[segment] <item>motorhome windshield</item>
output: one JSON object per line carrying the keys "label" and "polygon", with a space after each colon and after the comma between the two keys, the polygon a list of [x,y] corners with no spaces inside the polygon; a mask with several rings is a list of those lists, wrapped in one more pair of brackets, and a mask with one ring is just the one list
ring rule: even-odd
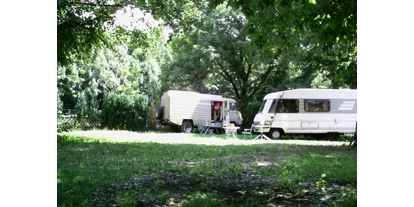
{"label": "motorhome windshield", "polygon": [[276,104],[277,100],[275,99],[267,99],[269,100],[264,100],[260,109],[259,112],[264,113],[269,113],[274,112],[274,111]]}

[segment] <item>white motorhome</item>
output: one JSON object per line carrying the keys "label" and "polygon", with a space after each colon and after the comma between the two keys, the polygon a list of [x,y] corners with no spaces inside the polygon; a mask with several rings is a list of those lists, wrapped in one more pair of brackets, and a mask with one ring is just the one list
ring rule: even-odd
{"label": "white motorhome", "polygon": [[261,132],[266,133],[274,139],[280,138],[282,134],[317,134],[334,133],[338,134],[347,133],[354,133],[356,129],[357,115],[357,90],[351,89],[296,89],[269,93],[264,97],[264,101],[259,111],[255,116],[253,126],[255,132]]}
{"label": "white motorhome", "polygon": [[236,102],[234,99],[224,98],[220,95],[204,94],[191,91],[169,90],[162,95],[161,100],[161,105],[157,110],[156,118],[164,125],[172,125],[170,124],[181,126],[181,132],[192,132],[194,128],[200,124],[204,125],[207,123],[218,128],[223,126],[227,122],[235,123],[237,125],[242,125],[242,119],[241,114],[237,109]]}

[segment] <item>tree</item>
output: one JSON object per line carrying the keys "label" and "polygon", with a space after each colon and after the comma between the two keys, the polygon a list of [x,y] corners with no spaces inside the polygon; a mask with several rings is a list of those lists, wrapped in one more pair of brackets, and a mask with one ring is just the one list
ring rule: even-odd
{"label": "tree", "polygon": [[[270,47],[281,44],[281,41],[285,43],[294,56],[291,59],[292,64],[303,72],[303,76],[299,79],[309,81],[308,87],[312,87],[312,82],[315,77],[328,81],[331,85],[328,84],[330,88],[347,87],[356,88],[356,70],[357,60],[356,56],[357,24],[357,0],[341,1],[337,0],[331,1],[326,1],[304,0],[298,1],[288,0],[266,1],[241,1],[229,0],[228,3],[231,7],[240,9],[249,21],[249,27],[248,32],[252,40],[259,48],[267,50]],[[209,6],[214,7],[224,2],[224,0],[212,0]]]}
{"label": "tree", "polygon": [[173,47],[175,58],[173,62],[163,69],[162,79],[164,84],[163,90],[170,88],[181,88],[194,90],[202,92],[218,93],[235,98],[239,103],[239,107],[242,112],[247,111],[251,102],[255,97],[259,90],[261,90],[269,77],[276,78],[272,80],[282,80],[286,74],[281,61],[283,45],[278,48],[276,46],[269,51],[256,50],[246,31],[247,20],[242,14],[224,5],[220,5],[214,11],[204,10],[202,13],[199,20],[195,22],[194,29],[179,37],[173,41]]}
{"label": "tree", "polygon": [[181,21],[184,9],[192,6],[196,6],[200,3],[204,4],[203,1],[195,1],[195,3],[189,0],[178,1],[170,0],[131,1],[127,0],[58,0],[57,5],[57,61],[59,65],[68,65],[80,59],[89,61],[93,51],[104,47],[112,49],[121,42],[124,41],[126,36],[132,37],[129,39],[142,47],[147,45],[147,37],[145,33],[139,30],[128,30],[117,24],[116,23],[116,13],[120,11],[125,11],[129,8],[138,8],[151,13],[154,17],[158,19],[162,18],[168,25],[176,25],[177,31],[181,27],[185,27],[186,23]]}
{"label": "tree", "polygon": [[[108,115],[112,111],[104,107],[104,103],[108,95],[112,94],[109,99],[122,101],[116,106],[134,110],[135,117],[139,122],[133,122],[126,124],[116,124],[110,126],[125,127],[136,130],[138,126],[145,128],[146,110],[148,100],[158,100],[159,93],[159,82],[158,78],[160,71],[160,64],[165,60],[164,56],[168,56],[169,52],[166,42],[167,40],[161,27],[153,27],[148,30],[144,31],[149,45],[144,48],[139,44],[129,40],[129,36],[124,37],[125,43],[112,48],[103,48],[98,50],[94,50],[89,61],[78,60],[66,66],[58,65],[58,101],[61,101],[62,108],[77,108],[79,121],[87,127],[85,123],[94,123],[95,126],[102,121],[105,124],[109,123],[107,117],[116,117],[116,114]],[[122,105],[123,102],[132,104]],[[157,51],[163,51],[162,55]],[[121,100],[133,100],[127,102]]]}
{"label": "tree", "polygon": [[58,0],[57,3],[57,60],[59,64],[66,65],[73,62],[74,59],[84,59],[91,53],[94,47],[98,47],[104,44],[108,44],[110,41],[104,24],[113,20],[112,14],[124,6],[118,3],[109,3],[104,0],[93,1],[71,0]]}

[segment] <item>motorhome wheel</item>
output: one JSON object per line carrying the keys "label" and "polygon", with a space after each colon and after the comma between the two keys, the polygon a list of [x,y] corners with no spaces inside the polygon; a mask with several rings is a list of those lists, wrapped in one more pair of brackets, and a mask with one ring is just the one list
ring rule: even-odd
{"label": "motorhome wheel", "polygon": [[280,139],[281,137],[281,132],[278,130],[272,130],[271,135],[272,139]]}

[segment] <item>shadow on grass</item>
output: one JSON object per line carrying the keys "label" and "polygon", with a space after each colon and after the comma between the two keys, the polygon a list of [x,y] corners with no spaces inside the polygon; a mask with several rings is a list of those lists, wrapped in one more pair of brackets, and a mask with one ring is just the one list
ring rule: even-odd
{"label": "shadow on grass", "polygon": [[310,146],[279,144],[268,144],[245,146],[214,146],[183,144],[131,143],[119,143],[82,137],[65,136],[58,136],[58,167],[57,171],[58,181],[58,206],[270,206],[274,205],[291,206],[325,206],[331,203],[356,205],[356,168],[356,152],[344,146]]}

